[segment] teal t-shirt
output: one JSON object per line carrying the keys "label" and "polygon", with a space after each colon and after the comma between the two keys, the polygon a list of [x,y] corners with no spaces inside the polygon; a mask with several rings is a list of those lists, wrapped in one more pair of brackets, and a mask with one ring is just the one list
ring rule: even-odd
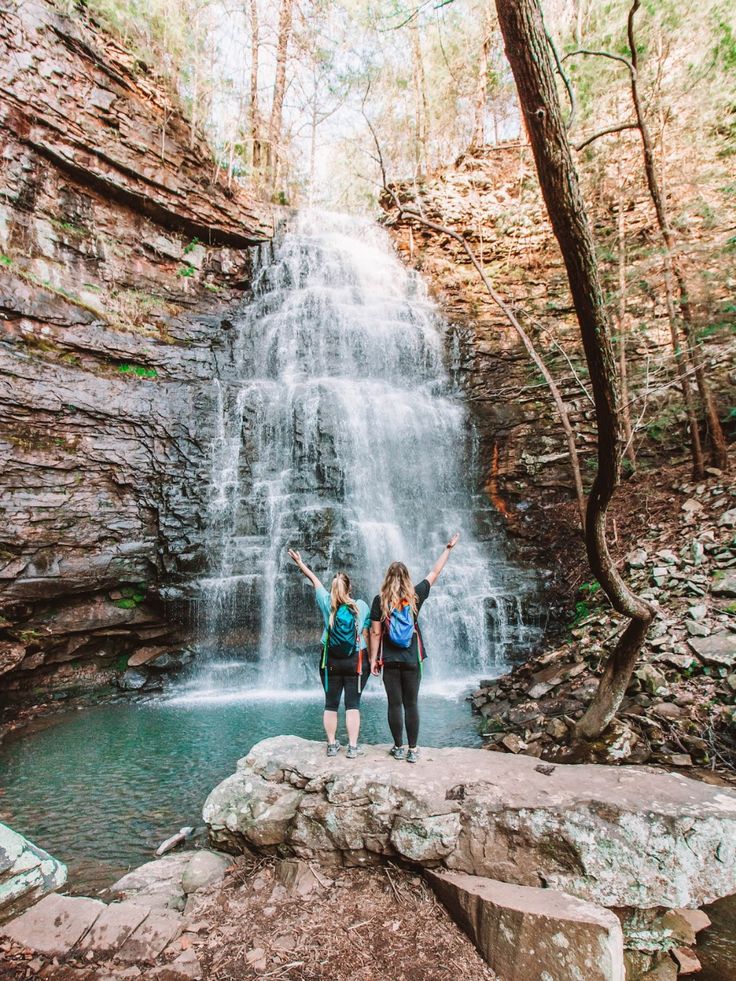
{"label": "teal t-shirt", "polygon": [[[326,588],[322,586],[315,589],[315,596],[317,604],[322,614],[324,623],[324,628],[320,643],[323,645],[325,641],[327,632],[327,628],[331,611],[331,604],[330,595]],[[358,625],[360,637],[360,649],[365,650],[367,646],[363,633],[368,624],[370,613],[368,606],[363,600],[358,599],[356,602],[359,614],[359,620]]]}

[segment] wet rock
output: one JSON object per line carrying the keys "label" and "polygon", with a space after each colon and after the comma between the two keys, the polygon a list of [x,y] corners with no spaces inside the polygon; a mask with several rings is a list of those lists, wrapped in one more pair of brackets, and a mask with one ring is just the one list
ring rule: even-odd
{"label": "wet rock", "polygon": [[[300,858],[351,861],[351,855],[364,862],[369,854],[404,857],[418,864],[444,867],[526,885],[545,885],[606,906],[698,906],[708,897],[736,892],[736,794],[673,774],[603,766],[556,766],[551,776],[535,772],[536,758],[464,749],[424,749],[421,762],[412,768],[389,758],[386,748],[368,747],[360,768],[351,768],[347,759],[327,760],[323,745],[289,736],[259,742],[231,775],[210,794],[203,812],[213,840],[231,850],[279,846]],[[658,828],[656,854],[649,852],[653,822]],[[616,858],[612,864],[608,847],[615,840]]]}
{"label": "wet rock", "polygon": [[149,679],[147,674],[144,671],[128,668],[121,677],[118,682],[119,687],[127,691],[132,691],[139,690],[145,687]]}
{"label": "wet rock", "polygon": [[0,823],[0,923],[16,916],[43,896],[60,888],[66,882],[67,874],[66,866],[22,836],[5,825]]}
{"label": "wet rock", "polygon": [[555,890],[524,887],[461,873],[429,871],[427,875],[435,892],[456,921],[470,937],[493,971],[506,981],[528,981],[532,978],[583,978],[587,981],[624,981],[623,938],[620,922],[614,913]]}

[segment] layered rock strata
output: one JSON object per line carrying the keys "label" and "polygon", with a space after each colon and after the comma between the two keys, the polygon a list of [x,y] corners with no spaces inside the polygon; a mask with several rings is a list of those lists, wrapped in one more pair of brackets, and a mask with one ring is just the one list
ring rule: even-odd
{"label": "layered rock strata", "polygon": [[0,524],[0,670],[5,688],[24,691],[31,671],[79,678],[78,663],[85,660],[94,683],[123,671],[129,651],[145,645],[150,663],[177,652],[181,641],[164,590],[201,569],[216,380],[229,346],[227,308],[241,300],[250,283],[253,245],[271,236],[272,215],[223,178],[199,134],[193,133],[167,84],[81,13],[66,18],[47,0],[35,0],[10,8],[0,27],[0,130],[4,155],[0,180],[0,382],[2,517]]}

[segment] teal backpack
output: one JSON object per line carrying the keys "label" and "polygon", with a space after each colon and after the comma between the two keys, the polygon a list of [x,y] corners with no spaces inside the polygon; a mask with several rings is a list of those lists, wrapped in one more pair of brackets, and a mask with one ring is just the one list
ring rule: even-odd
{"label": "teal backpack", "polygon": [[351,609],[346,605],[341,605],[335,612],[333,624],[327,627],[326,650],[330,657],[343,658],[352,656],[358,649],[359,642],[356,619]]}

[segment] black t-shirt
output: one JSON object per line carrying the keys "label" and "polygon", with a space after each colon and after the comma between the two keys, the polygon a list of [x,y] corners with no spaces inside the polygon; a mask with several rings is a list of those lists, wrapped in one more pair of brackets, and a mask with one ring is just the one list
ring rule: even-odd
{"label": "black t-shirt", "polygon": [[[411,644],[409,648],[400,648],[391,643],[385,633],[383,639],[383,660],[388,663],[394,662],[417,663],[419,659],[417,634],[419,627],[413,635]],[[416,595],[417,615],[430,591],[430,584],[426,578],[414,586]],[[370,618],[372,622],[378,622],[382,620],[380,593],[374,597],[371,607]]]}

